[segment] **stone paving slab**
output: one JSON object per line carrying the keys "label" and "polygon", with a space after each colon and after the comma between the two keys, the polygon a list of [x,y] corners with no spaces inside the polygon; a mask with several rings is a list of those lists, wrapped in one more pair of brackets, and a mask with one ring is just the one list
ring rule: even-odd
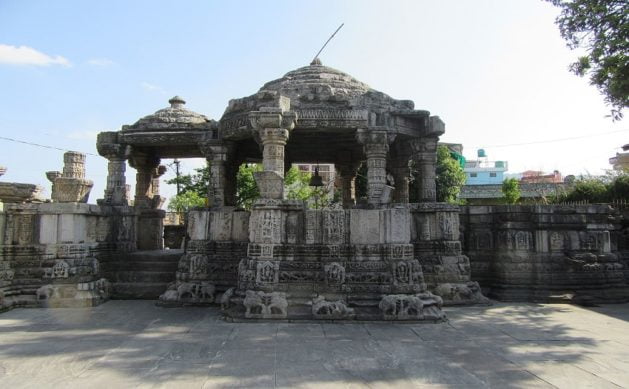
{"label": "stone paving slab", "polygon": [[588,308],[566,305],[520,304],[496,304],[492,306],[447,308],[449,322],[436,324],[362,323],[230,323],[223,321],[218,308],[159,308],[151,301],[111,301],[98,307],[81,309],[17,309],[0,314],[0,388],[231,388],[235,387],[272,388],[608,388],[629,387],[629,303]]}

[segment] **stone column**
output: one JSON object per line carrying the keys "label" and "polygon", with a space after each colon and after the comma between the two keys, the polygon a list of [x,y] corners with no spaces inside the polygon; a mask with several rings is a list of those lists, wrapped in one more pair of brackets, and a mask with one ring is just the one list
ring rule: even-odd
{"label": "stone column", "polygon": [[349,208],[355,205],[355,179],[357,174],[358,166],[354,165],[339,165],[339,171],[341,179],[342,202],[344,208]]}
{"label": "stone column", "polygon": [[263,151],[263,170],[276,172],[282,177],[284,177],[284,149],[289,137],[289,130],[282,128],[262,128],[259,132],[260,139]]}
{"label": "stone column", "polygon": [[62,176],[67,178],[84,179],[85,177],[85,154],[78,152],[69,151],[69,152],[64,153],[64,165],[63,169]]}
{"label": "stone column", "polygon": [[114,205],[128,205],[128,199],[125,173],[126,169],[126,160],[129,154],[130,148],[129,146],[117,143],[117,132],[104,132],[97,135],[97,149],[100,155],[108,159],[108,172],[106,188],[104,192],[104,198],[98,201],[99,204]]}
{"label": "stone column", "polygon": [[413,155],[412,157],[416,164],[418,173],[417,181],[418,199],[419,202],[436,202],[436,184],[435,180],[436,174],[436,164],[437,158],[436,151],[438,138],[421,138],[411,141],[411,145],[413,149]]}
{"label": "stone column", "polygon": [[289,132],[294,128],[297,118],[295,113],[287,111],[289,104],[289,99],[281,97],[279,103],[279,108],[262,108],[258,111],[250,113],[250,121],[253,127],[257,132],[257,138],[262,149],[263,159],[263,171],[254,174],[262,199],[283,199],[284,157],[284,149],[289,137]]}
{"label": "stone column", "polygon": [[368,177],[368,203],[372,205],[379,205],[387,202],[383,195],[386,184],[386,162],[389,149],[389,144],[395,139],[395,134],[391,134],[385,130],[377,130],[372,129],[368,130],[358,130],[356,137],[359,143],[363,145],[364,152],[367,159]]}
{"label": "stone column", "polygon": [[208,187],[208,207],[222,207],[226,205],[227,169],[227,161],[230,148],[225,145],[202,143],[200,146],[202,152],[206,158],[210,173],[210,181]]}
{"label": "stone column", "polygon": [[399,165],[391,169],[391,171],[395,181],[395,188],[394,192],[393,197],[394,202],[399,203],[409,203],[409,187],[410,169],[407,164],[401,166]]}
{"label": "stone column", "polygon": [[153,202],[152,207],[157,209],[161,208],[162,205],[165,199],[160,196],[160,177],[165,174],[167,170],[166,166],[160,165],[152,171],[151,190],[151,195]]}
{"label": "stone column", "polygon": [[136,177],[135,199],[134,206],[142,208],[152,208],[152,200],[153,196],[152,185],[153,177],[159,165],[160,159],[156,157],[142,154],[136,154],[131,156],[130,161],[130,165],[137,170]]}

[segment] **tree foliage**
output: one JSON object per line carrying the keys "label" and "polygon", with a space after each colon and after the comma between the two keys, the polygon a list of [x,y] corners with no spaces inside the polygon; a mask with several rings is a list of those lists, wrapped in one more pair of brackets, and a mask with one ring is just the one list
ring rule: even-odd
{"label": "tree foliage", "polygon": [[515,204],[519,201],[521,194],[518,180],[514,178],[504,179],[502,186],[502,191],[504,199],[507,204]]}
{"label": "tree foliage", "polygon": [[202,197],[206,196],[208,192],[208,187],[210,176],[210,172],[209,167],[206,166],[201,168],[195,168],[193,174],[183,174],[165,181],[166,184],[175,185],[179,184],[180,189],[180,193],[194,191]]}
{"label": "tree foliage", "polygon": [[581,177],[575,181],[573,185],[564,195],[557,198],[556,201],[561,202],[575,202],[584,201],[590,203],[605,203],[620,200],[625,200],[629,199],[629,173],[625,172],[615,172],[602,177],[593,177],[589,176]]}
{"label": "tree foliage", "polygon": [[191,191],[185,191],[171,198],[168,205],[168,210],[176,212],[186,212],[193,208],[201,207],[205,206],[206,198],[195,191],[189,190]]}
{"label": "tree foliage", "polygon": [[[167,184],[180,184],[181,191],[179,195],[171,198],[168,208],[176,210],[179,205],[185,212],[192,207],[204,206],[207,194],[210,175],[209,167],[195,168],[193,174],[183,174],[178,178],[174,178],[166,181]],[[304,200],[310,207],[324,207],[329,205],[335,200],[329,195],[330,187],[314,188],[309,186],[311,174],[300,170],[292,166],[285,174],[284,182],[287,199]],[[262,166],[258,164],[242,164],[237,171],[236,196],[237,205],[245,209],[250,209],[254,202],[260,195],[254,176],[255,172],[262,171]],[[189,201],[193,206],[186,206]]]}
{"label": "tree foliage", "polygon": [[458,160],[453,157],[446,146],[440,145],[437,149],[436,178],[436,196],[438,202],[456,203],[462,186],[465,184],[466,178],[465,174]]}
{"label": "tree foliage", "polygon": [[254,201],[260,196],[258,188],[255,181],[253,173],[262,170],[262,166],[258,164],[241,164],[237,173],[236,198],[237,205],[245,209],[250,209]]}
{"label": "tree foliage", "polygon": [[606,103],[612,107],[611,114],[614,120],[622,119],[622,110],[629,105],[629,7],[626,0],[546,0],[561,9],[561,13],[556,19],[561,35],[571,49],[585,49],[586,54],[580,57],[570,67],[571,71],[580,76],[589,75],[591,84],[597,87],[604,96]]}

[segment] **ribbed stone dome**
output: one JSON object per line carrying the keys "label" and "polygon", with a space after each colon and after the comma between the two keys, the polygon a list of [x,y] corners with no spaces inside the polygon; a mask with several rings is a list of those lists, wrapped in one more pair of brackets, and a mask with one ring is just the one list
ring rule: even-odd
{"label": "ribbed stone dome", "polygon": [[221,120],[231,120],[247,112],[254,111],[269,105],[280,96],[289,97],[291,110],[316,109],[366,109],[380,112],[401,109],[413,109],[413,103],[408,100],[396,100],[385,94],[373,89],[368,85],[341,71],[322,65],[320,60],[316,59],[308,66],[302,67],[287,73],[282,77],[264,84],[257,93],[246,97],[231,100]]}
{"label": "ribbed stone dome", "polygon": [[344,100],[364,94],[372,89],[368,85],[341,71],[322,65],[319,60],[308,66],[302,67],[287,73],[281,78],[266,83],[260,90],[260,92],[269,91],[275,91],[294,100],[312,100],[313,95],[322,95],[329,98],[334,97],[333,100]]}
{"label": "ribbed stone dome", "polygon": [[149,131],[170,130],[203,127],[210,121],[206,116],[184,108],[186,102],[180,96],[175,96],[169,100],[170,106],[166,108],[158,110],[154,114],[148,115],[140,119],[134,124],[130,126],[124,126],[122,131]]}

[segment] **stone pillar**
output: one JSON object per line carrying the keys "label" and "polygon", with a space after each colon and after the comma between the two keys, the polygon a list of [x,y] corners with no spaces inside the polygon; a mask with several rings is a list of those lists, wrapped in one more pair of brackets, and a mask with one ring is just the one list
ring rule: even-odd
{"label": "stone pillar", "polygon": [[357,174],[358,166],[354,165],[339,165],[339,170],[341,181],[341,189],[343,208],[349,208],[355,205],[355,179]]}
{"label": "stone pillar", "polygon": [[276,172],[282,177],[284,177],[284,151],[289,135],[289,130],[281,128],[262,128],[259,132],[260,139],[263,151],[263,170]]}
{"label": "stone pillar", "polygon": [[153,196],[152,185],[154,175],[159,165],[160,159],[156,157],[142,154],[136,154],[131,156],[130,161],[130,165],[137,170],[136,177],[135,199],[134,206],[141,208],[152,208],[152,200]]}
{"label": "stone pillar", "polygon": [[283,199],[284,157],[284,149],[289,137],[289,133],[294,127],[298,116],[293,112],[288,112],[289,102],[289,98],[280,97],[278,107],[264,108],[249,114],[250,121],[253,127],[257,132],[257,139],[262,148],[263,160],[263,171],[254,174],[262,199]]}
{"label": "stone pillar", "polygon": [[409,203],[409,187],[410,169],[407,164],[404,166],[397,166],[391,169],[391,171],[395,181],[395,189],[393,194],[393,198],[394,202],[399,203]]}
{"label": "stone pillar", "polygon": [[67,178],[84,179],[85,177],[85,154],[78,152],[69,151],[69,152],[64,153],[64,165],[63,169],[62,176]]}
{"label": "stone pillar", "polygon": [[237,202],[236,198],[237,184],[237,175],[240,164],[232,160],[233,161],[228,160],[226,164],[225,172],[225,190],[224,188],[225,205],[230,206],[235,206]]}
{"label": "stone pillar", "polygon": [[151,195],[153,202],[151,207],[158,209],[162,206],[165,200],[160,195],[160,177],[164,175],[167,170],[166,166],[160,165],[152,171],[151,190]]}
{"label": "stone pillar", "polygon": [[395,134],[391,134],[385,130],[377,130],[372,129],[368,130],[358,130],[356,137],[359,143],[363,145],[364,152],[367,159],[368,177],[368,203],[372,205],[378,205],[388,202],[384,195],[385,187],[387,182],[386,177],[387,173],[386,168],[386,162],[389,149],[389,144],[395,139]]}
{"label": "stone pillar", "polygon": [[417,185],[418,195],[417,197],[419,202],[436,202],[436,184],[435,180],[436,174],[436,165],[437,157],[436,153],[438,138],[422,138],[411,141],[411,145],[413,149],[413,155],[412,157],[416,164],[418,173],[418,180]]}
{"label": "stone pillar", "polygon": [[226,203],[227,173],[227,166],[228,154],[230,151],[230,147],[225,145],[201,143],[200,148],[206,158],[210,173],[210,179],[208,187],[208,207],[223,207]]}
{"label": "stone pillar", "polygon": [[98,201],[99,204],[114,205],[128,205],[128,199],[125,173],[126,169],[126,160],[128,157],[130,149],[129,146],[117,143],[117,132],[104,132],[97,135],[97,149],[100,155],[108,159],[108,172],[106,188],[104,192],[104,198]]}

